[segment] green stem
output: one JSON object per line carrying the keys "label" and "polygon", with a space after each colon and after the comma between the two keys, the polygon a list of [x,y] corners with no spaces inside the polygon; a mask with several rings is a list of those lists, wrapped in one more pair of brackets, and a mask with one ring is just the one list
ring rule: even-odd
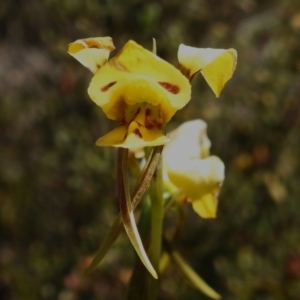
{"label": "green stem", "polygon": [[141,239],[137,228],[132,208],[131,197],[130,198],[129,187],[127,169],[127,165],[128,149],[118,148],[118,186],[119,196],[120,210],[123,223],[126,232],[136,252],[145,266],[154,278],[158,279],[157,274],[150,261],[146,253]]}
{"label": "green stem", "polygon": [[[161,161],[157,164],[157,167],[152,179],[150,186],[149,191],[151,202],[151,226],[150,239],[149,258],[155,270],[158,270],[161,255],[162,243],[163,218],[164,214],[163,193],[162,166]],[[151,278],[149,278],[149,290],[148,288],[149,294],[148,300],[153,300],[157,299],[158,285],[158,281]]]}
{"label": "green stem", "polygon": [[[163,146],[159,146],[154,148],[148,161],[141,175],[138,180],[134,189],[132,193],[132,210],[134,210],[139,203],[143,195],[149,186],[152,177],[156,169],[157,164],[160,159]],[[119,235],[123,226],[121,215],[121,213],[119,213],[112,226],[109,232],[103,241],[100,248],[97,252],[93,260],[88,268],[85,272],[86,275],[96,269],[104,257],[111,246],[115,241]]]}

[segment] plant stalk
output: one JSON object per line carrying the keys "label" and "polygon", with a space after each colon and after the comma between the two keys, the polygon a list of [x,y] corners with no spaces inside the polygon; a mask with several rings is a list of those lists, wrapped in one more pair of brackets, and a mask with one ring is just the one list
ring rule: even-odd
{"label": "plant stalk", "polygon": [[[155,270],[158,271],[159,263],[161,255],[162,247],[163,220],[164,213],[163,194],[162,165],[160,160],[157,165],[156,170],[153,175],[149,190],[149,193],[151,201],[151,228],[150,237],[149,258]],[[158,291],[158,280],[149,277],[148,286],[148,300],[156,300]]]}

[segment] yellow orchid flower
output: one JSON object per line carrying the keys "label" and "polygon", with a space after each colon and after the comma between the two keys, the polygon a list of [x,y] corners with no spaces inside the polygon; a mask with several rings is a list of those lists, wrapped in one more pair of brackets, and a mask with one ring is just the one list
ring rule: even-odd
{"label": "yellow orchid flower", "polygon": [[200,71],[218,98],[225,84],[231,77],[234,71],[236,63],[236,51],[232,49],[225,50],[221,49],[203,49],[180,45],[178,55],[181,72],[167,62],[161,59],[155,54],[145,49],[133,41],[128,41],[116,56],[109,60],[109,54],[115,48],[110,37],[101,38],[89,38],[75,41],[68,46],[68,52],[76,59],[95,74],[88,89],[88,93],[93,101],[100,106],[108,118],[120,122],[119,126],[107,134],[97,140],[96,144],[100,146],[110,146],[128,148],[132,149],[141,147],[163,145],[170,140],[163,134],[163,126],[169,121],[176,111],[184,107],[190,99],[191,91],[190,81]]}
{"label": "yellow orchid flower", "polygon": [[119,126],[96,141],[98,146],[111,146],[127,148],[133,148],[162,145],[169,141],[163,132],[163,127],[179,109],[185,106],[190,99],[191,89],[189,81],[173,66],[133,41],[128,41],[117,55],[107,61],[109,51],[113,49],[111,38],[101,38],[79,40],[69,45],[68,52],[95,73],[89,86],[88,93],[93,101],[100,106],[108,118],[120,122]]}
{"label": "yellow orchid flower", "polygon": [[179,47],[178,58],[183,74],[191,81],[200,71],[203,76],[217,97],[219,97],[221,91],[226,83],[232,76],[236,66],[237,58],[237,53],[235,49],[226,49],[197,48],[188,46],[181,44]]}
{"label": "yellow orchid flower", "polygon": [[163,154],[163,161],[165,173],[164,176],[165,185],[172,193],[176,193],[185,198],[192,203],[194,209],[202,218],[215,218],[217,210],[217,198],[219,190],[224,179],[224,164],[218,157],[209,155],[210,142],[206,134],[206,130],[207,126],[205,122],[201,120],[194,120],[183,124],[176,130],[169,135],[171,141],[165,146]]}

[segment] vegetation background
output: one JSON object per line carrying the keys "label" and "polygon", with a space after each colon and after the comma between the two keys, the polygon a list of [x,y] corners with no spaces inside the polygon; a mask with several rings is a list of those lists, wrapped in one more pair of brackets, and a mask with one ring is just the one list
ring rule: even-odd
{"label": "vegetation background", "polygon": [[[193,83],[193,98],[187,106],[176,114],[168,129],[195,118],[203,118],[208,124],[208,134],[212,141],[212,153],[221,157],[226,166],[226,178],[221,192],[218,218],[214,220],[202,220],[187,206],[188,217],[184,235],[178,246],[181,253],[205,280],[228,300],[273,300],[300,299],[300,190],[299,186],[300,172],[299,150],[300,146],[300,2],[296,0],[165,0],[157,1],[125,0],[87,0],[83,1],[33,0],[0,1],[0,143],[0,299],[9,300],[57,299],[62,300],[123,299],[135,259],[134,252],[126,236],[122,235],[102,263],[101,268],[88,277],[83,278],[81,274],[105,235],[118,211],[116,192],[116,149],[95,147],[94,141],[113,126],[86,94],[92,74],[66,53],[67,44],[79,38],[98,36],[112,36],[117,50],[129,39],[133,39],[147,48],[152,48],[152,37],[156,37],[159,56],[173,63],[177,63],[177,50],[180,43],[198,47],[235,48],[239,54],[236,72],[223,91],[220,99],[216,99],[200,75]],[[161,278],[160,299],[207,299],[187,284],[177,269],[172,265]]]}

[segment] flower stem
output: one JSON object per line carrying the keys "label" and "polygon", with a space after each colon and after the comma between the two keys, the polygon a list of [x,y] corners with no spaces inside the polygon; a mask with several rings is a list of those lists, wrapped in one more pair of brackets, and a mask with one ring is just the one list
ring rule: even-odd
{"label": "flower stem", "polygon": [[[160,159],[163,146],[159,146],[154,148],[149,159],[140,176],[132,193],[132,212],[136,208],[140,201],[143,195],[149,186],[153,175],[156,169],[157,164]],[[92,262],[85,272],[86,275],[96,269],[108,251],[119,235],[123,226],[122,220],[121,213],[119,213],[112,226],[109,232],[103,241]]]}
{"label": "flower stem", "polygon": [[[149,191],[151,202],[151,226],[150,239],[149,258],[155,270],[158,271],[159,263],[161,255],[162,243],[163,216],[164,215],[163,198],[162,166],[161,161],[159,161],[155,172],[152,178],[150,186]],[[149,278],[148,285],[149,283],[148,290],[149,291],[148,298],[149,300],[153,300],[157,299],[158,287],[158,280],[154,280],[153,278]]]}
{"label": "flower stem", "polygon": [[157,274],[150,261],[146,253],[142,242],[135,222],[129,190],[128,176],[127,171],[127,165],[128,149],[118,148],[118,186],[119,196],[120,210],[123,223],[126,232],[136,252],[145,266],[153,277],[157,279]]}

